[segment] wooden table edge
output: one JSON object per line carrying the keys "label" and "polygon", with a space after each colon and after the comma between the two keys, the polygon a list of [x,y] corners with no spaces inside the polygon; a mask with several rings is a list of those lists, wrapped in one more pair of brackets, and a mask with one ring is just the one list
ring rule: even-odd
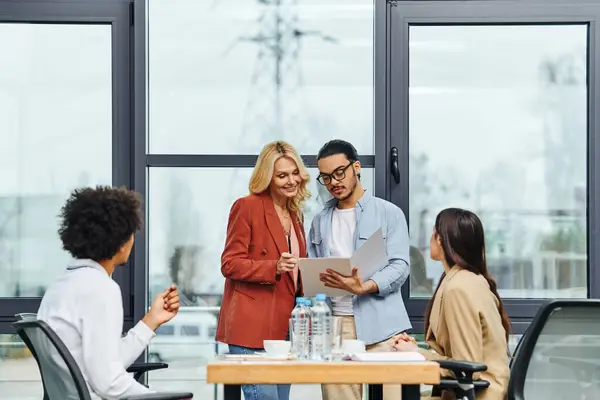
{"label": "wooden table edge", "polygon": [[210,384],[228,384],[232,385],[247,384],[350,384],[354,383],[369,384],[403,384],[407,385],[422,384],[440,384],[440,371],[439,364],[435,362],[405,362],[399,363],[385,362],[323,362],[319,363],[290,361],[272,362],[248,361],[218,361],[208,363],[206,369],[206,382]]}

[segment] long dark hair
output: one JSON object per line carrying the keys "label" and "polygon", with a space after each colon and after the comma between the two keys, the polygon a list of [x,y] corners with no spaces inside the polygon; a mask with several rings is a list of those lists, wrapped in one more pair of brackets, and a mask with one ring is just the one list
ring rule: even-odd
{"label": "long dark hair", "polygon": [[[438,214],[435,221],[435,230],[440,239],[445,260],[450,267],[457,265],[461,268],[482,276],[486,279],[492,292],[498,299],[498,309],[506,335],[507,344],[511,330],[510,320],[505,311],[503,303],[498,293],[496,282],[488,271],[486,263],[484,230],[480,219],[473,212],[457,208],[447,208]],[[445,276],[444,272],[426,309],[425,318],[425,333],[427,333],[433,304],[438,290]]]}

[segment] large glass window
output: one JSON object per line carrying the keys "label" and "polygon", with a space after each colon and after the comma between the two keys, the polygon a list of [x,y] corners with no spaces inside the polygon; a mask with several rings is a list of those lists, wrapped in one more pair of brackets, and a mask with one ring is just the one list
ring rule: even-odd
{"label": "large glass window", "polygon": [[429,260],[429,241],[436,214],[445,207],[469,208],[481,217],[485,228],[488,266],[498,282],[501,295],[506,298],[570,298],[587,296],[587,37],[587,25],[477,26],[411,26],[409,68],[410,217],[412,273],[411,297],[430,297],[443,269],[441,264]]}
{"label": "large glass window", "polygon": [[[220,271],[220,259],[224,244],[229,210],[234,200],[246,194],[254,159],[238,155],[255,156],[267,142],[285,139],[310,161],[312,199],[305,206],[305,226],[308,231],[312,218],[328,197],[325,188],[317,186],[314,156],[326,141],[339,137],[352,142],[370,162],[363,162],[363,182],[370,190],[374,189],[374,129],[373,125],[374,5],[372,0],[320,0],[245,1],[147,0],[148,102],[147,153],[147,173],[149,295],[153,296],[173,281],[177,283],[182,295],[182,312],[170,323],[172,335],[158,335],[148,351],[152,360],[165,359],[171,364],[169,370],[150,373],[150,383],[155,389],[189,389],[202,398],[217,396],[213,386],[203,382],[204,364],[227,347],[216,345],[214,340],[224,280]],[[301,387],[292,393],[292,398],[318,398],[319,387]],[[197,367],[190,373],[190,361]]]}
{"label": "large glass window", "polygon": [[361,155],[373,154],[373,2],[368,0],[296,0],[270,1],[242,0],[214,1],[180,0],[149,0],[148,4],[149,78],[149,151],[156,154],[180,153],[197,154],[254,154],[267,142],[279,139],[288,140],[304,154],[314,154],[327,139],[342,137],[354,143]]}
{"label": "large glass window", "polygon": [[112,183],[112,76],[111,25],[0,23],[0,178],[0,264],[0,297],[35,297],[43,295],[46,287],[64,268],[69,256],[62,249],[57,233],[57,216],[64,201],[71,190],[77,187]]}

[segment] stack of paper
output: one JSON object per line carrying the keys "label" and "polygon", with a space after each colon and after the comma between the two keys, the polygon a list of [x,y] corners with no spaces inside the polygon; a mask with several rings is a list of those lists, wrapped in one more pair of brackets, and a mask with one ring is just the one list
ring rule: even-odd
{"label": "stack of paper", "polygon": [[425,357],[417,352],[368,352],[355,354],[350,355],[350,360],[354,361],[371,362],[418,362],[425,361]]}
{"label": "stack of paper", "polygon": [[260,353],[248,354],[223,354],[218,358],[226,361],[274,361],[295,360],[297,356],[293,355],[271,355],[267,353],[261,352]]}

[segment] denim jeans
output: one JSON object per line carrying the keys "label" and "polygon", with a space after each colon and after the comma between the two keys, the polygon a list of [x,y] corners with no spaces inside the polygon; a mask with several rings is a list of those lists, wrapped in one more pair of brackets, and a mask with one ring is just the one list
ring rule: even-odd
{"label": "denim jeans", "polygon": [[[245,400],[289,400],[289,397],[291,385],[287,384],[268,385],[264,384],[257,385],[251,384],[253,385],[242,385],[242,392],[243,390]],[[235,345],[228,345],[230,354],[253,354],[263,349],[255,349],[243,347]]]}

